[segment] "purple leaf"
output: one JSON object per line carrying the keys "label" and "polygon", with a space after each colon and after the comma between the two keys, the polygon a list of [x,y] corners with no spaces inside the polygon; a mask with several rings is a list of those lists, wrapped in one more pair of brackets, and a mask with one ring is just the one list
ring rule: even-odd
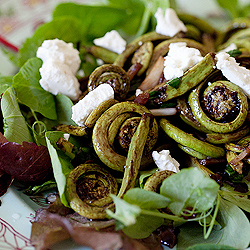
{"label": "purple leaf", "polygon": [[25,142],[21,145],[17,143],[13,142],[6,142],[0,145],[0,170],[8,174],[13,178],[25,182],[37,182],[45,180],[51,173],[52,167],[50,158],[48,150],[45,146],[38,146],[34,143],[30,142]]}
{"label": "purple leaf", "polygon": [[0,196],[3,196],[7,191],[7,190],[11,184],[13,180],[13,179],[9,174],[5,173],[0,170]]}

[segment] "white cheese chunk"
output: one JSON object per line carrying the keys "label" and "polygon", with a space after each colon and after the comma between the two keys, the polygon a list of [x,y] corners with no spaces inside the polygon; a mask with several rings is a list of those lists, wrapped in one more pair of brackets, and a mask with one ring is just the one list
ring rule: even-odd
{"label": "white cheese chunk", "polygon": [[74,101],[78,99],[81,93],[80,86],[79,82],[75,76],[72,72],[69,66],[61,62],[53,60],[54,59],[48,59],[42,66],[39,70],[41,75],[40,83],[41,87],[47,91],[48,91],[55,95],[60,94],[58,93],[63,94],[67,96],[72,100]]}
{"label": "white cheese chunk", "polygon": [[141,89],[137,88],[139,89],[136,89],[136,93],[134,94],[137,96],[144,93]]}
{"label": "white cheese chunk", "polygon": [[186,26],[184,24],[178,17],[174,9],[170,8],[167,8],[164,15],[162,8],[158,8],[155,14],[155,17],[157,21],[156,30],[157,33],[168,36],[172,37],[181,31],[186,32],[187,30]]}
{"label": "white cheese chunk", "polygon": [[250,98],[250,70],[238,64],[233,56],[232,58],[228,53],[224,52],[220,52],[216,54],[216,57],[217,60],[216,67],[223,72],[221,73],[231,82],[237,85],[244,91],[246,95]]}
{"label": "white cheese chunk", "polygon": [[229,52],[229,51],[237,49],[237,47],[235,43],[232,43],[224,49],[219,52]]}
{"label": "white cheese chunk", "polygon": [[152,156],[155,163],[159,169],[160,171],[167,170],[175,172],[179,172],[180,171],[179,168],[180,165],[178,161],[171,157],[170,152],[169,150],[163,150],[159,152],[155,151],[152,152]]}
{"label": "white cheese chunk", "polygon": [[111,31],[106,33],[103,37],[94,39],[93,43],[98,46],[105,48],[109,50],[117,53],[120,54],[125,50],[126,46],[126,42],[115,29]]}
{"label": "white cheese chunk", "polygon": [[74,75],[76,74],[79,68],[81,61],[79,56],[79,52],[78,50],[73,48],[73,44],[71,43],[67,43],[61,40],[57,39],[52,39],[54,40],[45,40],[42,44],[38,49],[36,55],[38,58],[42,59],[43,63],[50,59],[52,59],[68,65],[72,71]]}
{"label": "white cheese chunk", "polygon": [[171,80],[177,77],[182,77],[185,72],[203,59],[201,55],[199,50],[195,48],[189,48],[185,42],[179,42],[175,43],[171,43],[169,46],[169,51],[166,57],[164,57],[164,76],[166,80]]}
{"label": "white cheese chunk", "polygon": [[63,135],[64,139],[68,141],[70,137],[70,134],[68,133],[64,133]]}
{"label": "white cheese chunk", "polygon": [[107,100],[114,99],[114,91],[112,87],[108,84],[101,84],[96,88],[90,92],[82,99],[79,102],[72,106],[72,118],[71,118],[76,124],[80,126],[84,126],[84,124],[87,118],[92,111],[100,104],[104,101]]}

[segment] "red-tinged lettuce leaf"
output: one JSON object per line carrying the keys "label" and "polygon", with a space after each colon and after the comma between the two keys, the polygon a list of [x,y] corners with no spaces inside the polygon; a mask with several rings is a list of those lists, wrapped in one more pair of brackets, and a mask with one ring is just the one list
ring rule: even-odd
{"label": "red-tinged lettuce leaf", "polygon": [[115,231],[114,220],[109,220],[93,221],[81,216],[63,205],[58,197],[54,203],[47,208],[41,208],[36,211],[36,215],[32,224],[31,239],[31,243],[35,246],[36,250],[44,250],[61,241],[68,238],[72,238],[77,244],[100,250],[108,249],[139,250],[163,250],[158,237],[151,237],[141,240],[137,240],[130,238],[122,233],[122,231]]}
{"label": "red-tinged lettuce leaf", "polygon": [[7,191],[13,180],[13,178],[8,174],[7,174],[0,170],[0,197],[4,195]]}
{"label": "red-tinged lettuce leaf", "polygon": [[51,173],[52,168],[51,163],[50,157],[47,148],[44,146],[38,146],[34,143],[30,142],[23,142],[22,145],[14,142],[7,142],[0,145],[0,170],[10,175],[15,179],[25,182],[39,182],[45,180]]}
{"label": "red-tinged lettuce leaf", "polygon": [[[9,187],[13,181],[13,178],[8,174],[0,170],[0,197],[4,195],[7,191]],[[4,135],[0,132],[0,143],[2,144],[8,142],[8,141]]]}
{"label": "red-tinged lettuce leaf", "polygon": [[8,142],[8,141],[4,135],[0,132],[0,143],[2,144]]}
{"label": "red-tinged lettuce leaf", "polygon": [[43,250],[48,249],[55,244],[64,240],[70,238],[70,236],[68,232],[61,227],[60,223],[57,223],[59,222],[53,220],[53,221],[50,220],[48,215],[49,213],[45,210],[43,210],[39,209],[41,213],[42,214],[38,214],[43,218],[38,221],[40,222],[32,222],[31,243],[35,248],[37,250]]}

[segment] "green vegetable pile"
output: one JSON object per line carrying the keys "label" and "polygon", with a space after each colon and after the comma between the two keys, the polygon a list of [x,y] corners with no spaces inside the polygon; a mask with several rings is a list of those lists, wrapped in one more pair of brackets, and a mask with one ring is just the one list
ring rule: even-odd
{"label": "green vegetable pile", "polygon": [[[79,244],[97,249],[162,249],[161,243],[179,249],[243,249],[250,246],[250,224],[249,220],[250,206],[250,152],[249,99],[238,86],[226,79],[216,67],[215,53],[234,43],[238,48],[228,52],[240,65],[250,69],[250,19],[246,17],[250,12],[250,5],[243,6],[237,1],[216,1],[226,11],[229,22],[223,30],[217,30],[206,21],[185,13],[178,13],[178,6],[169,1],[129,0],[124,1],[110,0],[104,5],[82,5],[71,3],[61,3],[54,9],[52,21],[38,27],[34,34],[23,43],[17,54],[5,51],[20,70],[15,76],[0,76],[1,106],[4,140],[0,139],[0,171],[6,172],[2,155],[6,142],[21,144],[27,142],[46,148],[49,154],[53,173],[37,183],[30,181],[23,183],[27,195],[45,194],[53,189],[57,191],[57,200],[48,208],[38,210],[32,225],[31,243],[38,249],[46,249],[55,243],[70,237]],[[73,43],[80,53],[81,61],[80,69],[84,71],[85,77],[77,75],[83,93],[87,94],[105,81],[114,85],[115,99],[101,103],[89,116],[84,126],[77,126],[71,118],[73,102],[65,95],[59,94],[55,96],[43,89],[39,84],[42,61],[36,57],[36,51],[43,41],[54,38]],[[170,43],[186,42],[188,47],[199,49],[203,59],[181,76],[167,82],[162,75],[163,57],[167,55]],[[173,38],[155,33],[156,20],[154,14],[159,6],[164,9],[169,7],[176,8],[179,17],[187,27],[187,32],[179,32]],[[120,55],[92,44],[93,40],[114,29],[129,43]],[[170,150],[171,154],[180,164],[180,171],[176,173],[168,170],[159,171],[151,156],[153,151]],[[173,116],[154,116],[150,110],[163,110],[168,108],[177,110]],[[141,88],[143,93],[135,97],[136,88]],[[218,109],[217,103],[223,103],[223,111]],[[5,172],[18,181],[18,176]],[[65,139],[65,134],[70,134],[69,140]],[[99,58],[103,63],[100,67]]]}

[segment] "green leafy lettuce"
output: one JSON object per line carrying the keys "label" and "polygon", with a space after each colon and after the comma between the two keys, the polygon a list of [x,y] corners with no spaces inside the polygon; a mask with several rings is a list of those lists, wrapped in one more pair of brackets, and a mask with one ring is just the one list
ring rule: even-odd
{"label": "green leafy lettuce", "polygon": [[70,42],[75,44],[83,39],[83,35],[82,30],[83,28],[81,22],[76,18],[66,16],[68,17],[59,17],[54,19],[50,22],[43,24],[37,28],[32,37],[26,39],[19,50],[18,57],[18,64],[20,67],[29,59],[36,56],[36,52],[38,48],[44,40],[57,38],[65,41],[66,42]]}
{"label": "green leafy lettuce", "polygon": [[54,96],[50,93],[42,88],[39,82],[41,77],[38,69],[42,66],[42,61],[37,58],[31,58],[26,62],[20,70],[18,74],[14,76],[13,81],[13,85],[12,85],[16,92],[19,102],[27,106],[34,111],[41,113],[44,116],[50,119],[56,120],[57,118]]}
{"label": "green leafy lettuce", "polygon": [[187,223],[180,227],[180,233],[178,236],[178,250],[186,249],[191,246],[197,244],[204,244],[204,247],[210,246],[206,244],[215,244],[225,246],[229,246],[236,249],[243,249],[248,247],[250,243],[250,225],[249,221],[243,211],[237,206],[221,198],[220,206],[217,218],[217,223],[214,227],[208,239],[204,239],[203,234],[203,230],[201,226],[197,222]]}
{"label": "green leafy lettuce", "polygon": [[169,1],[136,0],[130,0],[120,1],[110,0],[105,4],[93,5],[69,3],[60,3],[55,9],[53,13],[53,20],[38,27],[33,36],[27,39],[22,45],[17,56],[18,60],[18,65],[21,66],[30,58],[35,57],[38,48],[44,40],[57,38],[65,41],[66,42],[72,42],[75,46],[92,44],[93,39],[102,36],[107,32],[116,29],[124,39],[126,39],[128,42],[148,31],[155,29],[156,22],[154,16],[157,7],[161,7],[164,9],[170,6]]}
{"label": "green leafy lettuce", "polygon": [[245,17],[250,16],[250,5],[249,3],[247,4],[242,3],[242,1],[234,0],[229,0],[231,1],[225,0],[216,0],[217,4],[222,8],[224,9],[231,19],[237,18],[240,17]]}
{"label": "green leafy lettuce", "polygon": [[151,191],[147,191],[139,188],[135,188],[127,191],[122,200],[121,199],[113,195],[112,196],[116,206],[116,212],[114,213],[109,210],[107,211],[108,215],[114,218],[118,221],[118,224],[116,225],[117,229],[123,228],[123,231],[129,236],[133,238],[144,238],[148,237],[151,233],[153,231],[163,224],[164,220],[164,217],[162,217],[157,209],[163,208],[167,206],[169,202],[169,199]]}
{"label": "green leafy lettuce", "polygon": [[61,200],[61,201],[65,206],[69,207],[69,204],[67,200],[65,191],[66,187],[66,179],[70,171],[74,168],[71,163],[69,157],[65,155],[62,151],[60,151],[56,144],[56,143],[60,137],[63,137],[64,132],[54,131],[50,131],[45,134],[48,149],[51,159],[54,177],[57,184],[57,186]]}
{"label": "green leafy lettuce", "polygon": [[171,202],[169,206],[170,210],[176,215],[181,215],[185,209],[189,207],[194,208],[200,212],[204,212],[208,210],[213,206],[217,196],[219,190],[219,186],[217,183],[206,176],[199,170],[197,168],[193,168],[189,169],[187,168],[182,170],[179,174],[173,175],[164,180],[160,189],[160,193],[166,197],[170,198]]}
{"label": "green leafy lettuce", "polygon": [[22,144],[23,141],[29,142],[33,142],[33,140],[26,122],[21,112],[18,102],[17,98],[12,87],[9,87],[4,93],[1,99],[1,110],[4,118],[3,123],[4,121],[4,135],[8,141],[15,142]]}
{"label": "green leafy lettuce", "polygon": [[[131,189],[124,195],[123,200],[113,196],[114,201],[116,205],[116,212],[107,211],[109,215],[118,221],[119,227],[123,227],[123,231],[131,237],[146,237],[154,230],[166,220],[172,220],[178,225],[187,221],[183,216],[186,209],[191,207],[197,215],[196,221],[209,215],[209,211],[214,207],[220,186],[213,180],[206,176],[199,170],[195,168],[182,169],[179,173],[178,173],[169,177],[163,181],[159,194],[141,189],[137,188]],[[159,212],[158,209],[167,207],[172,211],[174,215]],[[143,228],[142,233],[138,231]],[[156,224],[153,223],[154,220]]]}

